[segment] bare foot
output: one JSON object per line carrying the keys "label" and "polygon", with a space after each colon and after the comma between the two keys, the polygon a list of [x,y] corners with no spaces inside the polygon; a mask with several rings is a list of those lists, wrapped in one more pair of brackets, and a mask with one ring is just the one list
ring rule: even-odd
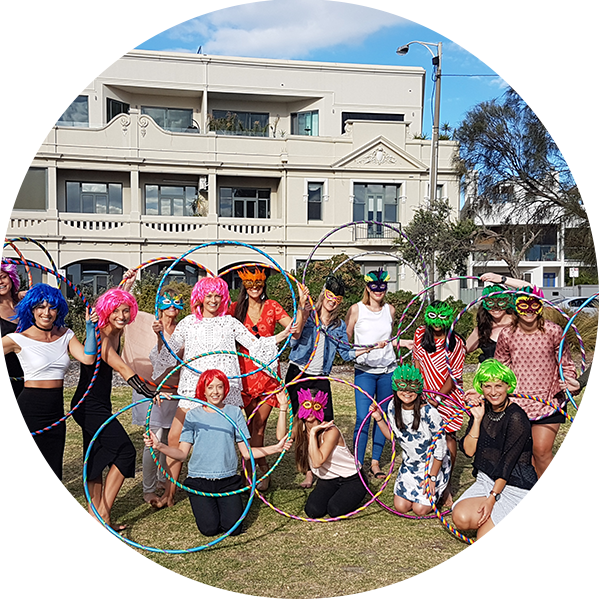
{"label": "bare foot", "polygon": [[175,502],[173,497],[166,495],[166,494],[159,498],[155,501],[151,502],[151,504],[154,508],[161,509],[165,507],[170,507],[174,506]]}
{"label": "bare foot", "polygon": [[532,542],[534,544],[541,544],[544,540],[544,531],[540,522],[540,515],[537,515],[534,520],[529,529],[527,539],[528,542]]}
{"label": "bare foot", "polygon": [[306,474],[305,479],[300,483],[300,487],[306,489],[311,488],[313,484],[313,475],[311,471],[308,471]]}
{"label": "bare foot", "polygon": [[50,558],[51,554],[42,549],[32,541],[25,544],[19,544],[17,547],[17,554],[20,554],[22,556],[27,556],[30,558]]}
{"label": "bare foot", "polygon": [[143,494],[143,498],[145,502],[151,504],[159,500],[159,496],[157,496],[155,492],[151,492]]}

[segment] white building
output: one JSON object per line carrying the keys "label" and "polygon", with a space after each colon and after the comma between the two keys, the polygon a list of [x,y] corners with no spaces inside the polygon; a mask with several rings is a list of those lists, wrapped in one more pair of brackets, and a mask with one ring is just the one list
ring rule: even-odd
{"label": "white building", "polygon": [[[421,68],[239,58],[133,50],[90,83],[51,130],[36,155],[16,201],[6,237],[29,236],[41,242],[75,283],[86,281],[102,287],[110,274],[116,283],[125,269],[158,257],[176,256],[204,242],[234,240],[257,246],[287,270],[300,268],[315,244],[336,226],[371,219],[397,227],[410,221],[414,210],[428,195],[429,140],[415,139],[422,129],[425,71]],[[356,224],[331,235],[319,248],[314,258],[325,259],[342,252],[359,257],[363,270],[385,265],[392,275],[391,289],[416,289],[419,285],[411,270],[387,255],[363,255],[374,250],[389,252],[397,233],[386,227]],[[188,256],[216,273],[236,264],[266,260],[248,247],[213,244]],[[458,213],[460,181],[450,165],[454,142],[441,141],[439,151],[438,195],[449,198]],[[19,244],[27,258],[49,264],[36,246]],[[193,266],[181,267],[190,283],[199,275]],[[173,261],[168,260],[150,267],[156,272]]]}

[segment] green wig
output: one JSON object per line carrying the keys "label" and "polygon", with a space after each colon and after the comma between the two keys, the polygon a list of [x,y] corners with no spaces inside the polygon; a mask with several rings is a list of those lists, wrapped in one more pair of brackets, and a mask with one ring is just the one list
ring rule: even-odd
{"label": "green wig", "polygon": [[517,382],[515,373],[509,368],[496,359],[491,358],[483,361],[480,365],[475,375],[473,382],[473,386],[478,393],[482,394],[481,384],[492,380],[505,382],[508,386],[508,394],[514,392]]}
{"label": "green wig", "polygon": [[394,391],[407,391],[419,394],[423,391],[424,382],[423,377],[418,368],[410,364],[403,364],[395,369],[392,375],[392,387]]}

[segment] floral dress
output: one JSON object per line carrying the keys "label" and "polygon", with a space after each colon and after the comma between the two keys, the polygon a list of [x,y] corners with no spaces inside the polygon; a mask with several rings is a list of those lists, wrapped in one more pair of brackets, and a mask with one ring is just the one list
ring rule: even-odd
{"label": "floral dress", "polygon": [[[266,299],[260,317],[256,324],[246,314],[244,325],[256,338],[273,336],[275,332],[275,326],[282,319],[289,316],[276,300]],[[277,390],[280,386],[277,380],[270,376],[264,371],[260,371],[249,376],[242,378],[242,398],[245,406],[249,405],[252,400]],[[239,356],[240,369],[242,373],[249,373],[258,369],[253,361],[245,357]],[[278,401],[276,395],[270,395],[265,402],[273,407],[278,407]],[[281,377],[279,365],[277,361],[268,367],[273,370]],[[237,303],[232,303],[229,313],[234,316]],[[246,347],[240,346],[239,351],[244,354],[248,354]]]}
{"label": "floral dress", "polygon": [[[395,421],[395,409],[393,401],[389,403],[387,415],[395,437],[402,450],[402,462],[397,477],[394,489],[394,494],[407,500],[428,506],[431,505],[420,483],[424,482],[427,451],[435,434],[442,428],[442,419],[437,410],[429,404],[424,404],[421,408],[421,417],[417,431],[412,430],[413,411],[402,410],[402,421],[405,425],[404,429],[399,430]],[[445,435],[440,435],[436,441],[432,457],[442,461],[435,487],[435,500],[439,499],[449,482],[451,470],[451,461]]]}

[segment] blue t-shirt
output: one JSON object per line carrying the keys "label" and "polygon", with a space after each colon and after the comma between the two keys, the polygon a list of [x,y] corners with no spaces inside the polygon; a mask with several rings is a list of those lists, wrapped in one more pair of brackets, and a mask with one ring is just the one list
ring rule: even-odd
{"label": "blue t-shirt", "polygon": [[[239,431],[223,416],[216,412],[208,412],[201,406],[187,412],[179,441],[193,444],[192,454],[188,464],[188,476],[193,478],[220,479],[232,476],[237,473],[238,459],[236,448],[236,444],[243,441]],[[225,405],[222,410],[236,423],[248,440],[250,436],[241,408],[231,405]]]}

